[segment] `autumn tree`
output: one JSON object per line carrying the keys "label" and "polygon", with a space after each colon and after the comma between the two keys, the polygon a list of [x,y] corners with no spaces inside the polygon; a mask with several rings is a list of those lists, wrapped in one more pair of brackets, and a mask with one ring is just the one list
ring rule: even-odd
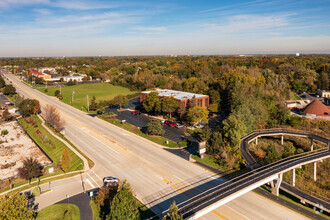
{"label": "autumn tree", "polygon": [[139,209],[138,208],[138,204],[132,192],[131,188],[129,184],[125,179],[124,182],[119,186],[118,190],[111,203],[109,217],[108,215],[107,219],[125,219],[136,220],[140,219]]}
{"label": "autumn tree", "polygon": [[178,101],[173,97],[163,97],[161,100],[161,102],[162,112],[167,113],[169,113],[170,114],[170,118],[171,118],[171,114],[176,111],[178,108]]}
{"label": "autumn tree", "polygon": [[3,111],[2,115],[2,119],[4,119],[6,121],[10,119],[11,117],[11,116],[7,108]]}
{"label": "autumn tree", "polygon": [[54,127],[56,131],[59,131],[63,129],[65,125],[65,121],[61,118],[60,114],[57,109],[53,105],[49,105],[47,104],[44,109],[43,114],[43,116],[45,120],[50,126]]}
{"label": "autumn tree", "polygon": [[198,123],[202,122],[207,123],[208,121],[208,117],[209,111],[206,109],[200,106],[195,106],[197,107],[190,108],[187,113],[186,118],[188,122],[192,125],[198,124]]}
{"label": "autumn tree", "polygon": [[101,219],[105,219],[108,214],[109,216],[110,210],[110,205],[112,200],[116,194],[118,189],[118,183],[111,183],[106,186],[102,187],[97,193],[97,195],[94,199],[95,202],[99,211],[99,216]]}
{"label": "autumn tree", "polygon": [[23,160],[23,167],[19,168],[18,169],[18,175],[22,178],[28,180],[30,184],[31,179],[34,178],[38,177],[42,175],[42,165],[35,159],[31,157]]}
{"label": "autumn tree", "polygon": [[69,151],[67,147],[66,146],[63,150],[62,155],[61,164],[61,168],[65,173],[67,170],[70,166],[71,161],[71,157]]}
{"label": "autumn tree", "polygon": [[9,219],[7,220],[16,219],[33,219],[33,209],[28,207],[29,202],[27,197],[23,194],[10,192],[1,196],[0,197],[0,219]]}
{"label": "autumn tree", "polygon": [[4,79],[0,76],[0,88],[2,88],[6,86]]}
{"label": "autumn tree", "polygon": [[155,108],[158,101],[159,103],[159,99],[158,94],[157,92],[149,92],[151,93],[147,94],[143,101],[142,105],[144,109],[148,112],[156,111],[155,110]]}
{"label": "autumn tree", "polygon": [[33,114],[37,114],[41,112],[41,109],[39,101],[35,99],[33,99],[34,105],[32,111]]}
{"label": "autumn tree", "polygon": [[170,206],[169,211],[163,219],[164,220],[183,220],[183,218],[182,214],[179,214],[178,209],[178,208],[175,201],[174,200]]}

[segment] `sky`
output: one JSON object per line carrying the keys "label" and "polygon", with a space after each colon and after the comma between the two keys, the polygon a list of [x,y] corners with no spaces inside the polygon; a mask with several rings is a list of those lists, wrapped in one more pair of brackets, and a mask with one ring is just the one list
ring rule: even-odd
{"label": "sky", "polygon": [[0,0],[0,57],[13,57],[74,56],[115,56],[138,55],[186,55],[243,54],[320,53],[330,53],[330,0],[253,0],[249,1],[231,0],[162,0],[154,1],[142,0],[130,1],[122,0],[118,1],[106,0]]}

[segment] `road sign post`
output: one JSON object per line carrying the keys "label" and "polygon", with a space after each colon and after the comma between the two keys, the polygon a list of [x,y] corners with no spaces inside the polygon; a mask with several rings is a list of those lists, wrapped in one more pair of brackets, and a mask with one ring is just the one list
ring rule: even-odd
{"label": "road sign post", "polygon": [[202,141],[204,142],[199,142],[199,153],[202,160],[204,157],[204,155],[206,151],[206,141]]}

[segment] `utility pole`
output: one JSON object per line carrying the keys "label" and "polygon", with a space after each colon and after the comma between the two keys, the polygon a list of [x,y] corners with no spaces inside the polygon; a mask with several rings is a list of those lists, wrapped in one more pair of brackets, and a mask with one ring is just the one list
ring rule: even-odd
{"label": "utility pole", "polygon": [[61,84],[60,86],[60,95],[61,93]]}
{"label": "utility pole", "polygon": [[86,95],[87,103],[87,107],[89,113],[89,97],[90,96]]}

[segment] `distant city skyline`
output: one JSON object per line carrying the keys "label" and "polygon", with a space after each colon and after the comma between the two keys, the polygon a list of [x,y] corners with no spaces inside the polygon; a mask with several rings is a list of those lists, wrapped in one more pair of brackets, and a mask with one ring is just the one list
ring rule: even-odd
{"label": "distant city skyline", "polygon": [[59,0],[0,0],[0,57],[17,57],[78,56],[115,56],[138,55],[189,55],[244,54],[330,53],[330,1],[283,0],[221,1],[212,0],[208,1],[192,0],[173,1],[109,1],[95,0],[89,1],[75,0],[71,1]]}

